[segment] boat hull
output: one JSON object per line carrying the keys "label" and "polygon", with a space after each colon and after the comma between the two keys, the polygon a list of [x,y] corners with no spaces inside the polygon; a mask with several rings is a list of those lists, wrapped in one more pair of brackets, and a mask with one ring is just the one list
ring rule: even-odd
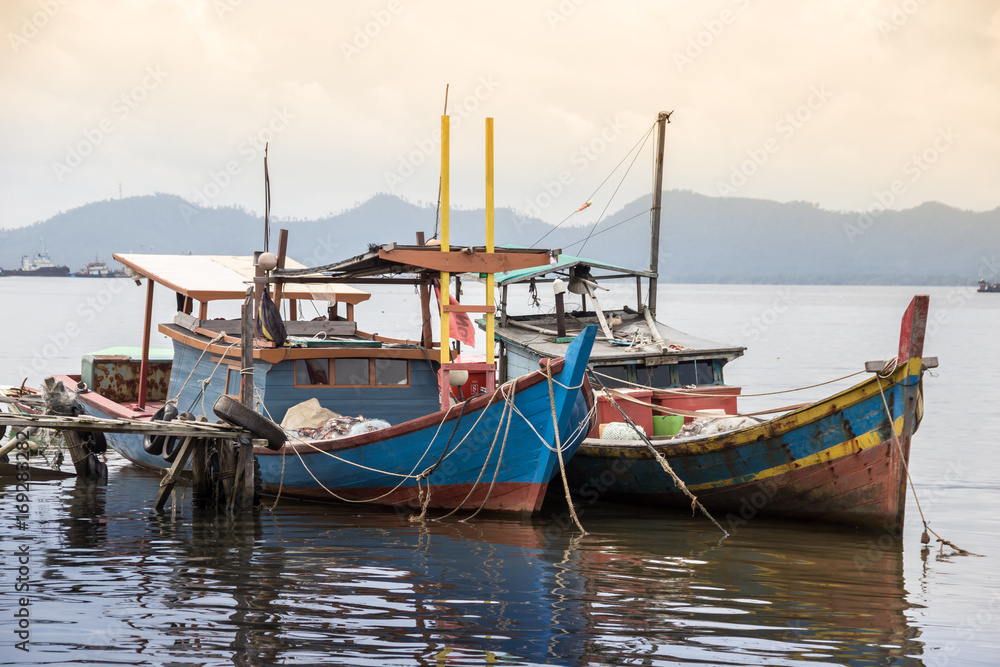
{"label": "boat hull", "polygon": [[[734,527],[760,515],[828,521],[872,528],[895,528],[902,523],[905,508],[906,472],[911,437],[918,424],[921,395],[922,360],[914,357],[885,380],[875,377],[829,398],[748,429],[711,436],[656,442],[656,447],[682,481],[723,524]],[[643,444],[586,440],[566,469],[574,489],[585,499],[597,496],[649,505],[690,509],[691,502]]]}
{"label": "boat hull", "polygon": [[[584,382],[585,367],[595,332],[589,329],[562,361],[553,364],[553,383],[541,370],[500,387],[496,392],[471,399],[440,412],[358,436],[316,442],[290,441],[280,450],[255,448],[265,492],[310,500],[354,502],[402,507],[448,509],[463,508],[531,514],[540,508],[548,483],[558,469],[560,453],[564,461],[571,459],[590,427],[592,398]],[[169,466],[163,458],[144,452],[141,436],[109,433],[109,444],[126,459],[148,468],[161,469]],[[88,413],[104,417],[117,416],[114,402],[84,393],[79,400]]]}

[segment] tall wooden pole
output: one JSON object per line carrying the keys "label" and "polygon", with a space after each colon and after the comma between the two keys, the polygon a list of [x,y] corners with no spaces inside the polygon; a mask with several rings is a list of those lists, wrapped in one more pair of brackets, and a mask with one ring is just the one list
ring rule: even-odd
{"label": "tall wooden pole", "polygon": [[[450,142],[450,117],[444,114],[441,118],[441,215],[440,248],[441,252],[448,252],[450,239],[449,235],[450,201],[449,168]],[[440,303],[441,307],[440,318],[440,364],[450,363],[450,317],[444,306],[450,303],[450,272],[442,271],[440,275]]]}
{"label": "tall wooden pole", "polygon": [[[494,120],[491,116],[485,119],[486,125],[486,251],[489,255],[494,253],[494,132]],[[486,279],[486,306],[490,308],[485,317],[486,325],[486,364],[495,364],[495,345],[494,280],[494,274],[489,272]]]}
{"label": "tall wooden pole", "polygon": [[659,245],[661,210],[662,195],[665,125],[669,119],[670,113],[660,111],[657,122],[657,147],[651,228],[650,271],[654,274],[649,281],[648,309],[655,318],[657,295],[657,281],[659,258]]}
{"label": "tall wooden pole", "polygon": [[[430,349],[433,341],[433,337],[430,310],[430,284],[424,283],[417,286],[420,300],[421,323],[420,342],[424,348]],[[417,245],[421,246],[425,245],[425,235],[423,231],[418,231],[416,234],[416,241]]]}
{"label": "tall wooden pole", "polygon": [[142,354],[140,366],[139,389],[139,394],[137,398],[137,405],[139,409],[145,409],[148,382],[149,368],[149,351],[150,345],[153,295],[154,281],[148,277],[146,278],[147,284],[143,331]]}

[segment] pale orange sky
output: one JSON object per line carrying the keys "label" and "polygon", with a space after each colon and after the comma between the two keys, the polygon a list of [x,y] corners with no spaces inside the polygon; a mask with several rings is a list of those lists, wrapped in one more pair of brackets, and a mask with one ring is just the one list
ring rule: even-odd
{"label": "pale orange sky", "polygon": [[[437,194],[439,151],[436,140],[446,83],[451,85],[453,205],[470,207],[483,205],[483,118],[496,118],[497,203],[558,222],[585,201],[651,125],[658,110],[675,110],[667,137],[665,186],[707,194],[810,201],[831,209],[863,209],[880,200],[897,210],[931,200],[982,211],[1000,206],[1000,9],[995,0],[624,2],[573,0],[530,2],[269,2],[258,0],[6,0],[0,6],[1,227],[22,226],[96,199],[154,193],[167,192],[207,204],[263,208],[260,140],[269,139],[273,216],[315,217],[347,208],[382,191],[418,202],[433,202]],[[610,208],[651,191],[649,145]],[[593,211],[604,207],[618,176],[597,197]]]}

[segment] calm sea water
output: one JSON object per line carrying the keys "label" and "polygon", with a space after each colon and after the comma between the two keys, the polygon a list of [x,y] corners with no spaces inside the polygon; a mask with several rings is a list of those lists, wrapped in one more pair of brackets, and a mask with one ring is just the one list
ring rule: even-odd
{"label": "calm sea water", "polygon": [[[915,292],[931,293],[931,324],[924,353],[940,357],[941,367],[925,378],[926,417],[913,443],[911,470],[924,511],[936,532],[983,558],[921,548],[919,516],[911,495],[902,538],[818,525],[751,519],[725,540],[704,518],[600,503],[581,508],[588,535],[580,536],[560,519],[565,502],[557,495],[547,500],[542,516],[530,522],[486,520],[415,523],[391,511],[289,502],[236,522],[191,512],[189,490],[182,489],[163,518],[151,512],[159,478],[109,456],[110,478],[106,487],[71,480],[30,484],[27,521],[16,521],[17,488],[0,485],[0,665],[267,665],[280,664],[423,665],[499,664],[624,665],[989,665],[1000,655],[1000,482],[998,478],[1000,294],[980,295],[963,288],[663,285],[658,318],[692,334],[749,347],[746,355],[727,366],[728,380],[752,393],[799,387],[853,373],[869,360],[894,356],[901,314]],[[113,345],[140,344],[143,291],[126,280],[0,279],[0,382],[36,384],[50,372],[78,372],[80,355]],[[356,312],[364,328],[386,334],[418,334],[412,289],[384,290]],[[744,400],[749,410],[820,398],[849,382],[799,392]],[[153,316],[160,322],[173,317],[173,295],[160,290]],[[601,293],[605,307],[618,307],[629,290]],[[16,634],[26,612],[27,644]],[[476,299],[482,288],[469,285],[466,300]]]}

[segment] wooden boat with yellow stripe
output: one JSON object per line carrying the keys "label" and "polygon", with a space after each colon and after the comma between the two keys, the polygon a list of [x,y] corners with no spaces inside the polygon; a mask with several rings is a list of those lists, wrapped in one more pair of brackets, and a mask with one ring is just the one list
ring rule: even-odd
{"label": "wooden boat with yellow stripe", "polygon": [[[917,431],[922,415],[922,372],[937,365],[937,359],[922,357],[929,297],[915,296],[903,317],[898,355],[888,363],[870,361],[865,367],[873,376],[844,391],[752,427],[710,435],[681,438],[651,437],[650,442],[676,474],[723,525],[737,526],[759,515],[834,522],[869,528],[897,530],[904,519],[908,461],[912,435]],[[644,441],[591,438],[586,439],[566,468],[572,487],[585,502],[603,498],[653,505],[691,509],[691,500],[676,485]],[[646,409],[662,414],[677,412],[647,402]],[[634,416],[643,406],[631,401],[626,410]]]}

